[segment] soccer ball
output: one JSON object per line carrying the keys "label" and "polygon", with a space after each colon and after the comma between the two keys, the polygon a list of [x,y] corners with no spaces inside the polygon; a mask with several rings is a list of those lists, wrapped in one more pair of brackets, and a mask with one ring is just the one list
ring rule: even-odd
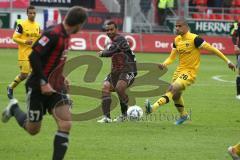
{"label": "soccer ball", "polygon": [[127,111],[127,115],[129,119],[130,120],[134,121],[141,120],[139,119],[143,116],[143,112],[142,108],[136,105],[132,106],[130,106]]}

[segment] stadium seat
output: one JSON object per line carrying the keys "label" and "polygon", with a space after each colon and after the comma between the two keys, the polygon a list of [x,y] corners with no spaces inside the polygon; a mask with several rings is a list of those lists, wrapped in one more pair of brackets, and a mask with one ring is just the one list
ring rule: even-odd
{"label": "stadium seat", "polygon": [[234,7],[232,7],[234,8],[230,10],[230,13],[235,14],[240,14],[240,7],[239,9]]}
{"label": "stadium seat", "polygon": [[198,5],[202,5],[206,6],[207,4],[207,0],[196,0],[196,4]]}
{"label": "stadium seat", "polygon": [[240,0],[233,0],[232,2],[232,6],[235,7],[240,7]]}
{"label": "stadium seat", "polygon": [[236,14],[240,14],[240,7],[239,9],[235,9],[234,12]]}
{"label": "stadium seat", "polygon": [[223,15],[221,14],[215,14],[217,20],[223,20]]}
{"label": "stadium seat", "polygon": [[202,19],[209,19],[209,15],[207,14],[202,14]]}
{"label": "stadium seat", "polygon": [[198,12],[204,13],[207,12],[208,7],[200,5],[198,5],[194,8],[196,8]]}
{"label": "stadium seat", "polygon": [[195,19],[202,19],[202,17],[203,19],[202,14],[199,14],[195,13],[191,15],[193,16],[192,17]]}
{"label": "stadium seat", "polygon": [[224,14],[224,19],[227,20],[234,20],[234,16],[226,14],[225,16]]}
{"label": "stadium seat", "polygon": [[214,20],[216,19],[216,15],[214,14],[210,14],[209,17],[209,19]]}
{"label": "stadium seat", "polygon": [[240,15],[235,15],[234,20],[236,20],[240,21]]}

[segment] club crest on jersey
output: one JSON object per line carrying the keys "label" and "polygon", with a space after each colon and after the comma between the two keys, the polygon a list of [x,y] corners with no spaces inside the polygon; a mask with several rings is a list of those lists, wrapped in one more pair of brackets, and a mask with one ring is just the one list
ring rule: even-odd
{"label": "club crest on jersey", "polygon": [[188,43],[186,43],[186,47],[189,47],[190,44]]}
{"label": "club crest on jersey", "polygon": [[43,36],[39,41],[39,45],[40,43],[43,47],[44,46],[49,42],[49,38],[45,36]]}

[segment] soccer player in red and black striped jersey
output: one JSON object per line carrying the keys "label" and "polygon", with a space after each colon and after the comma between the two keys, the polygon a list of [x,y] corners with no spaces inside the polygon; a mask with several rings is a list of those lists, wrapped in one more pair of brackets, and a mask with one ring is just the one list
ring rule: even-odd
{"label": "soccer player in red and black striped jersey", "polygon": [[128,87],[133,83],[134,79],[137,74],[136,60],[135,55],[131,49],[126,39],[122,35],[118,34],[117,24],[113,21],[109,21],[106,26],[105,30],[108,36],[111,40],[111,44],[108,49],[101,51],[98,53],[100,57],[111,57],[112,63],[111,73],[105,78],[102,91],[102,109],[104,116],[97,122],[103,123],[107,123],[112,122],[110,115],[111,95],[110,95],[112,91],[116,91],[118,95],[120,101],[121,111],[121,115],[113,120],[117,122],[122,122],[126,119],[128,106],[128,96],[125,92]]}
{"label": "soccer player in red and black striped jersey", "polygon": [[9,104],[2,114],[2,121],[6,122],[13,116],[15,117],[19,125],[32,135],[36,135],[40,131],[43,115],[48,111],[54,118],[58,126],[58,130],[55,135],[54,142],[53,160],[62,160],[68,147],[68,137],[71,127],[71,114],[69,110],[71,104],[66,93],[67,92],[65,82],[64,84],[65,79],[62,74],[62,69],[66,60],[66,55],[68,48],[68,42],[71,34],[78,32],[85,21],[87,17],[85,9],[78,7],[72,7],[68,12],[63,22],[46,30],[33,46],[32,49],[33,50],[29,57],[29,60],[32,67],[32,72],[26,84],[27,96],[27,113],[24,113],[20,108],[16,99],[11,99]]}

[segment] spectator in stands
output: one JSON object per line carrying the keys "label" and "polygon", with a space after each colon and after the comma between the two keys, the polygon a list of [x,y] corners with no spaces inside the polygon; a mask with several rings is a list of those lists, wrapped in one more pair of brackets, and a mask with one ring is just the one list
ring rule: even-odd
{"label": "spectator in stands", "polygon": [[190,6],[189,11],[192,12],[196,12],[196,0],[189,0],[189,8]]}
{"label": "spectator in stands", "polygon": [[172,9],[174,6],[174,0],[159,0],[157,5],[158,9],[158,15],[159,25],[163,25],[165,21],[167,14],[167,9]]}
{"label": "spectator in stands", "polygon": [[157,4],[158,12],[158,21],[159,25],[163,25],[164,21],[165,21],[166,13],[166,6],[167,0],[159,0]]}
{"label": "spectator in stands", "polygon": [[172,11],[171,11],[174,7],[174,2],[176,1],[172,0],[167,0],[167,15],[172,15]]}
{"label": "spectator in stands", "polygon": [[148,13],[151,7],[152,1],[153,0],[140,0],[140,3],[139,4],[142,12],[146,18],[148,17]]}

